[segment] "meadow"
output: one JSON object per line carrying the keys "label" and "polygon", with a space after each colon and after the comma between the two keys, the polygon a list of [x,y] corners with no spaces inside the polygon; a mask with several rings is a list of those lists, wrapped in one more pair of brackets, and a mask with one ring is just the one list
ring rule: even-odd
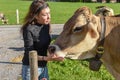
{"label": "meadow", "polygon": [[[120,12],[120,3],[90,3],[74,2],[48,2],[50,6],[51,10],[51,23],[54,24],[63,24],[71,17],[75,10],[82,6],[86,6],[90,7],[93,12],[94,14],[96,10],[95,6],[96,7],[99,6],[108,6],[112,8],[114,10],[115,14],[119,14]],[[9,21],[8,20],[9,24],[13,25],[11,24],[17,24],[16,19],[16,11],[18,8],[19,12],[19,19],[20,23],[18,24],[22,24],[24,18],[27,13],[29,6],[31,2],[32,1],[20,0],[0,0],[0,12],[3,12],[5,14]],[[1,20],[0,23],[1,25]]]}
{"label": "meadow", "polygon": [[[110,73],[106,70],[104,66],[102,65],[100,70],[96,72],[89,69],[89,65],[88,61],[84,60],[74,60],[66,59],[62,62],[55,62],[53,61],[48,63],[49,73],[50,80],[115,80]],[[75,3],[67,2],[48,2],[50,6],[51,10],[51,23],[54,24],[63,24],[71,17],[75,10],[82,6],[87,6],[91,8],[94,14],[96,10],[95,6],[96,7],[101,5],[104,6],[108,6],[112,8],[114,10],[115,14],[119,14],[120,12],[120,3],[89,3],[73,2]],[[19,10],[20,24],[21,25],[23,21],[24,17],[26,14],[28,10],[29,6],[31,2],[32,1],[15,0],[0,0],[0,12],[3,12],[5,14],[9,21],[8,21],[10,25],[16,24],[16,9],[18,9]],[[0,23],[2,26],[1,22]]]}

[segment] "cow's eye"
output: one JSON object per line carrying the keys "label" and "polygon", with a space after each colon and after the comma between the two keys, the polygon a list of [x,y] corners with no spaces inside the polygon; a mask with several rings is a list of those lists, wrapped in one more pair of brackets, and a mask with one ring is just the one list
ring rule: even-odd
{"label": "cow's eye", "polygon": [[77,32],[81,32],[82,31],[82,27],[77,27],[72,31]]}

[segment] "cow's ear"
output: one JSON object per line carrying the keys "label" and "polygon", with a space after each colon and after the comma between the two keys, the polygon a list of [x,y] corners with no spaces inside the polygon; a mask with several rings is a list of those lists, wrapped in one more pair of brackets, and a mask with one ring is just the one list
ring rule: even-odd
{"label": "cow's ear", "polygon": [[84,12],[83,12],[85,16],[89,17],[90,16],[92,15],[92,10],[90,8],[86,7],[85,6]]}
{"label": "cow's ear", "polygon": [[92,10],[91,9],[87,7],[88,8],[85,8],[83,13],[85,16],[87,20],[87,21],[91,21]]}
{"label": "cow's ear", "polygon": [[86,15],[91,15],[92,14],[92,10],[89,8],[85,6],[84,6],[80,8],[75,11],[75,15],[77,13],[82,13]]}
{"label": "cow's ear", "polygon": [[91,20],[92,10],[88,7],[85,6],[80,8],[74,13],[78,14],[77,13],[85,16],[88,22],[89,21]]}

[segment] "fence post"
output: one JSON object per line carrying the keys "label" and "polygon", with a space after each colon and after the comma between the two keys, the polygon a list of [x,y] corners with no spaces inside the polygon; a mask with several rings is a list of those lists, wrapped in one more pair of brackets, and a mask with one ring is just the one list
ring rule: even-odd
{"label": "fence post", "polygon": [[29,53],[29,57],[30,69],[30,76],[31,80],[38,80],[38,65],[37,52],[35,51],[30,51]]}
{"label": "fence post", "polygon": [[16,9],[16,14],[17,24],[19,24],[19,11],[20,10]]}

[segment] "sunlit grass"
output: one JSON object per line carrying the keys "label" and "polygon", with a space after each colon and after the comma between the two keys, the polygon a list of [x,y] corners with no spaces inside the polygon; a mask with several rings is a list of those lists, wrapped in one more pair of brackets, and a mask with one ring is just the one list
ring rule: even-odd
{"label": "sunlit grass", "polygon": [[[115,14],[119,14],[120,12],[120,8],[119,10],[120,4],[120,3],[88,3],[74,2],[76,3],[70,2],[48,2],[50,6],[51,10],[51,23],[55,24],[59,24],[61,23],[63,24],[71,17],[75,10],[79,8],[79,7],[86,6],[90,7],[94,14],[96,10],[96,8],[94,7],[102,5],[112,7],[110,8],[114,9]],[[5,14],[9,21],[9,24],[16,24],[16,9],[20,10],[19,11],[20,20],[20,24],[22,24],[24,18],[28,10],[29,6],[31,2],[32,1],[17,0],[0,0],[0,12],[3,12]],[[1,20],[0,22],[1,24]]]}
{"label": "sunlit grass", "polygon": [[87,61],[76,60],[72,60],[66,59],[65,61],[61,62],[49,62],[48,66],[49,68],[49,70],[50,80],[115,80],[109,72],[108,74],[108,72],[102,64],[102,66],[100,70],[98,71],[92,71],[89,69],[89,65]]}

